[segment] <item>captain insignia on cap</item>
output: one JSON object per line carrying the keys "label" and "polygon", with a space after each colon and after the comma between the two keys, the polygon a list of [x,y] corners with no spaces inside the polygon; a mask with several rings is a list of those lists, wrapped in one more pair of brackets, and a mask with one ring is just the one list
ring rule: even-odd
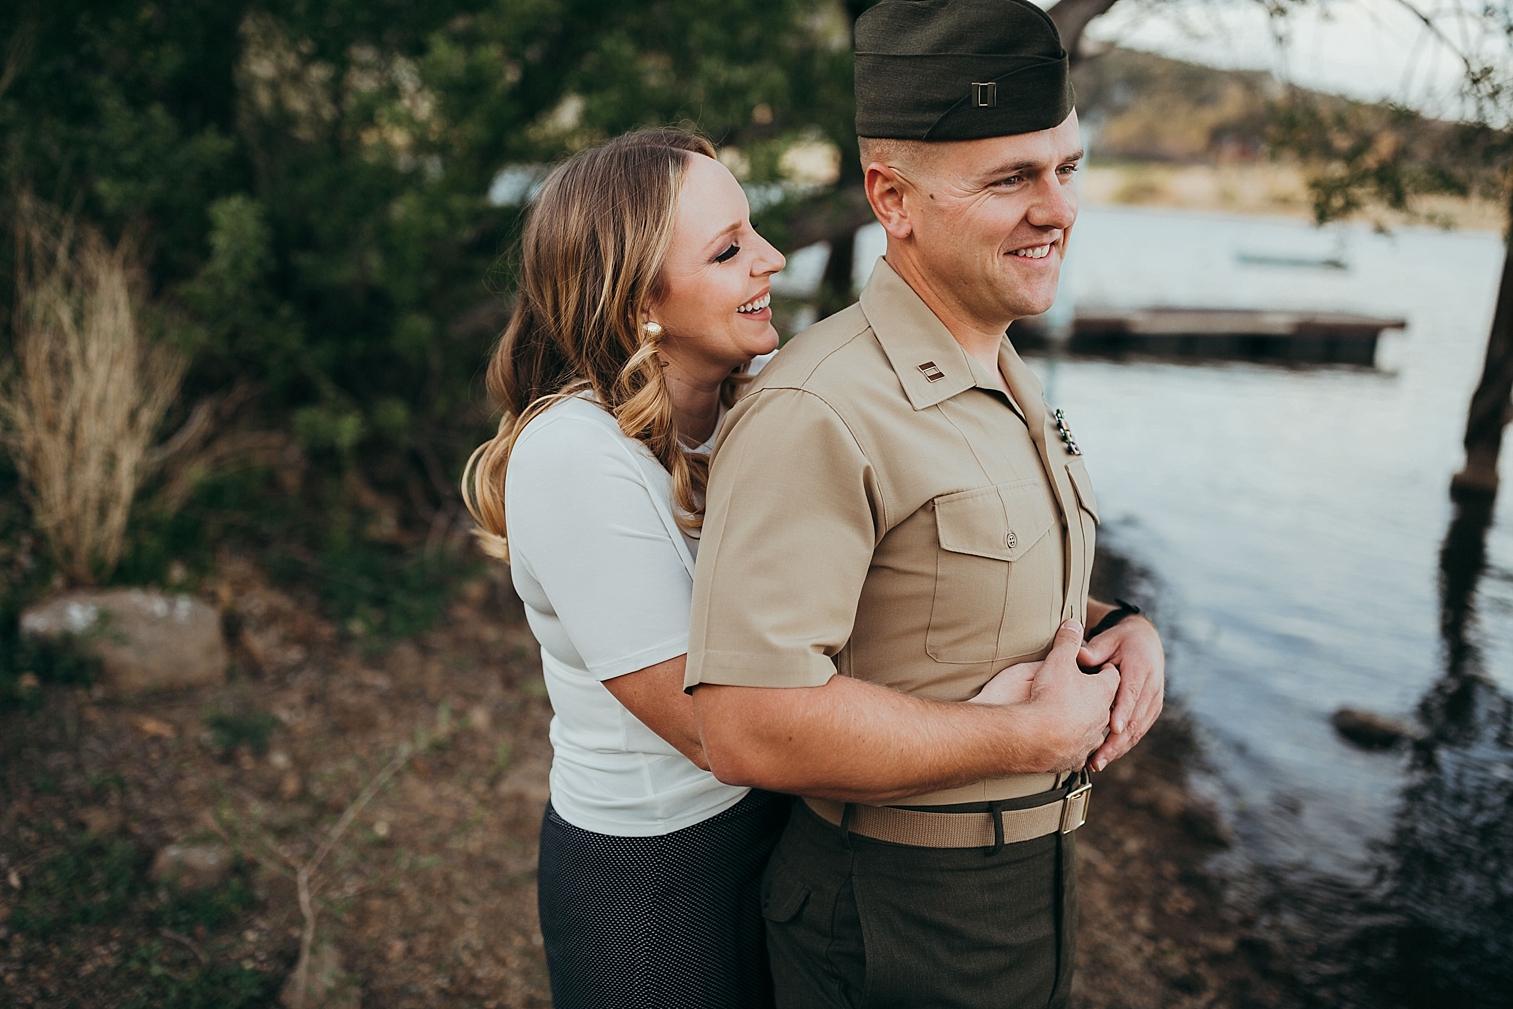
{"label": "captain insignia on cap", "polygon": [[1067,55],[1051,17],[1026,0],[882,0],[859,17],[855,27],[856,132],[861,137],[924,140],[963,140],[1035,132],[1059,126],[1072,111],[1074,100]]}

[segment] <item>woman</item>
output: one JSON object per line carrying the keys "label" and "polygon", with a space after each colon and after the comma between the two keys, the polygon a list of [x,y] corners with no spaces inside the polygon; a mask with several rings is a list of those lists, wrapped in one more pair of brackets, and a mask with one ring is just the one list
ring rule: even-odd
{"label": "woman", "polygon": [[784,257],[753,231],[744,193],[704,139],[671,129],[634,133],[573,157],[554,171],[539,193],[522,241],[523,273],[516,310],[488,369],[488,390],[505,411],[497,436],[477,451],[463,486],[488,550],[507,561],[536,639],[553,708],[551,794],[541,834],[538,908],[557,1008],[761,1006],[772,1001],[756,890],[761,870],[786,816],[786,799],[721,784],[708,771],[683,683],[693,571],[710,443],[745,365],[778,345],[769,307],[770,277],[784,266]]}

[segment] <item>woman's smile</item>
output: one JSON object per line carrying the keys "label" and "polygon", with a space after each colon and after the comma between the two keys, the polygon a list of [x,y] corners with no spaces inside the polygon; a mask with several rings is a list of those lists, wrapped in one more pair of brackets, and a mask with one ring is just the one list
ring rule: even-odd
{"label": "woman's smile", "polygon": [[772,313],[770,307],[771,296],[769,289],[757,297],[740,306],[736,311],[741,315],[747,318],[762,322],[770,321]]}

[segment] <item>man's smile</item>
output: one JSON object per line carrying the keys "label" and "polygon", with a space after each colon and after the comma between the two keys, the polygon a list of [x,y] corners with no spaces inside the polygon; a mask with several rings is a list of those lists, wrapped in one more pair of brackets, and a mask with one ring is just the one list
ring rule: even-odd
{"label": "man's smile", "polygon": [[1009,255],[1032,259],[1041,259],[1049,255],[1054,243],[1013,250],[1010,251]]}

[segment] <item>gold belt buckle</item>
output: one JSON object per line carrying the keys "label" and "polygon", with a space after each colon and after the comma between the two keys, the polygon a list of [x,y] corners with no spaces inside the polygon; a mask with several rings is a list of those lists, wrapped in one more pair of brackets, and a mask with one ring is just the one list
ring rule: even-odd
{"label": "gold belt buckle", "polygon": [[1073,832],[1086,822],[1092,786],[1091,782],[1086,782],[1070,792],[1064,800],[1060,828],[1060,833],[1065,834]]}

